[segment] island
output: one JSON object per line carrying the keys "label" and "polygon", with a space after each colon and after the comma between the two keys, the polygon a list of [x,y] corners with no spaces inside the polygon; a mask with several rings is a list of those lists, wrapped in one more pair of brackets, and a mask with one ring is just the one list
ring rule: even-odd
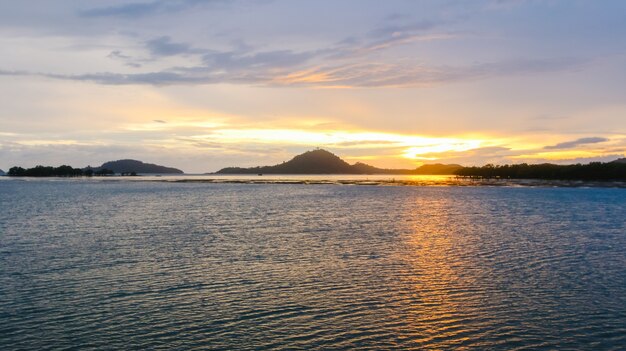
{"label": "island", "polygon": [[32,168],[24,168],[16,166],[9,169],[8,176],[17,177],[54,177],[111,176],[115,174],[130,176],[135,176],[139,174],[182,174],[183,171],[175,168],[167,167],[135,160],[125,159],[126,160],[111,161],[103,163],[100,167],[94,167],[88,166],[84,168],[75,168],[68,165],[64,165],[57,167],[39,165]]}
{"label": "island", "polygon": [[[579,164],[560,165],[548,163],[538,164],[514,164],[474,166],[465,167],[457,164],[428,164],[412,169],[392,169],[380,168],[360,162],[350,164],[331,152],[320,148],[302,153],[285,162],[271,166],[260,166],[247,168],[237,167],[228,167],[211,174],[224,175],[250,174],[319,175],[450,175],[459,180],[465,179],[510,180],[520,179],[525,180],[532,179],[554,181],[566,180],[581,181],[626,181],[626,157],[609,162],[593,162],[586,164]],[[129,159],[104,162],[100,167],[75,168],[67,165],[56,167],[38,165],[32,168],[12,167],[7,174],[0,170],[0,175],[6,175],[13,177],[54,177],[111,176],[117,174],[124,176],[135,176],[139,174],[184,174],[180,169]]]}
{"label": "island", "polygon": [[92,168],[88,166],[86,169],[92,169],[95,171],[103,169],[107,169],[111,170],[115,173],[129,175],[133,173],[140,174],[184,174],[182,170],[176,168],[163,166],[155,164],[142,162],[142,161],[130,159],[123,159],[121,160],[105,162],[100,167]]}
{"label": "island", "polygon": [[374,175],[378,174],[401,175],[452,175],[456,171],[462,168],[462,165],[450,164],[430,164],[421,166],[415,169],[387,169],[379,168],[360,162],[351,165],[334,154],[324,149],[315,149],[296,156],[290,160],[273,166],[261,166],[248,168],[234,167],[226,167],[214,173],[217,174],[353,174]]}
{"label": "island", "polygon": [[16,166],[9,169],[8,176],[15,177],[76,177],[88,175],[94,175],[93,172],[90,174],[85,174],[82,169],[78,168],[74,168],[68,165],[63,165],[58,167],[46,166],[39,165],[32,168],[24,168]]}
{"label": "island", "polygon": [[467,167],[456,164],[428,164],[412,169],[389,169],[379,168],[360,162],[350,164],[331,152],[321,149],[315,149],[296,156],[290,160],[273,166],[260,166],[247,168],[237,167],[226,167],[212,174],[228,175],[243,174],[342,174],[351,175],[453,175],[459,178],[480,179],[527,179],[550,180],[567,180],[622,181],[626,180],[626,158],[622,158],[609,162],[592,162],[588,164],[581,164],[559,165],[547,163],[539,164],[513,164],[497,165],[489,164],[479,167],[475,166]]}

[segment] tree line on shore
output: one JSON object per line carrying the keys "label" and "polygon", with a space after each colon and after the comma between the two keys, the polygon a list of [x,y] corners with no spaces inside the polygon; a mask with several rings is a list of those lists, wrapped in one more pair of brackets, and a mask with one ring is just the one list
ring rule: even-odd
{"label": "tree line on shore", "polygon": [[115,161],[108,161],[97,167],[74,168],[68,165],[64,165],[59,167],[43,166],[39,165],[32,168],[12,167],[6,175],[17,177],[23,176],[28,177],[79,177],[84,176],[88,177],[95,176],[110,176],[115,174],[119,174],[123,176],[136,176],[139,174],[148,174],[152,173],[161,174],[181,174],[184,172],[175,168],[167,167],[130,159],[122,159]]}
{"label": "tree line on shore", "polygon": [[542,179],[565,180],[626,180],[626,163],[618,162],[610,162],[606,163],[598,162],[593,162],[586,164],[559,165],[546,163],[544,164],[528,164],[496,165],[490,164],[480,167],[464,167],[454,172],[456,175],[465,177],[486,178],[523,179]]}
{"label": "tree line on shore", "polygon": [[58,166],[60,167],[44,166],[38,165],[38,166],[31,168],[14,167],[10,168],[7,174],[8,176],[19,177],[78,177],[85,176],[89,177],[94,176],[109,176],[114,174],[113,170],[105,169],[97,169],[99,170],[74,168],[67,165]]}
{"label": "tree line on shore", "polygon": [[[292,160],[273,166],[245,168],[231,167],[220,170],[217,174],[345,174],[386,174],[390,175],[399,174],[453,174],[461,177],[478,178],[570,180],[626,180],[626,157],[608,163],[596,162],[585,164],[558,165],[549,163],[539,164],[525,164],[497,165],[489,164],[479,167],[465,167],[458,165],[425,165],[413,170],[391,169],[381,169],[361,163],[351,165],[329,151],[318,149],[295,156]],[[10,168],[7,175],[17,177],[55,177],[108,176],[117,173],[124,175],[135,176],[138,172],[145,173],[183,173],[180,170],[133,160],[119,160],[105,163],[101,167],[95,168],[87,167],[82,169],[64,165],[59,167],[41,166],[25,169],[21,167],[14,167]]]}

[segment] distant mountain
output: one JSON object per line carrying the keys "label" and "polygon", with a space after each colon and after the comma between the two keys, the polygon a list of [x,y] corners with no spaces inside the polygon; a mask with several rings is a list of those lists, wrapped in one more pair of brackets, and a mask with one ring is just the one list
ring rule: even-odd
{"label": "distant mountain", "polygon": [[217,174],[254,174],[258,173],[273,174],[355,174],[358,172],[352,166],[335,155],[325,150],[318,149],[318,150],[309,151],[295,157],[289,161],[276,165],[272,166],[254,167],[250,168],[230,167],[219,170]]}
{"label": "distant mountain", "polygon": [[129,173],[134,172],[142,174],[151,173],[174,174],[180,174],[184,173],[183,171],[178,169],[149,163],[145,163],[141,161],[129,159],[124,159],[122,160],[112,161],[106,162],[99,167],[95,168],[90,168],[95,171],[105,169],[111,170],[116,173]]}
{"label": "distant mountain", "polygon": [[610,163],[626,163],[626,158],[622,158],[615,160]]}
{"label": "distant mountain", "polygon": [[3,176],[7,174],[2,170],[0,168],[0,176]]}
{"label": "distant mountain", "polygon": [[405,169],[385,169],[379,168],[359,162],[351,165],[337,156],[330,152],[322,149],[308,151],[300,155],[296,156],[291,160],[278,165],[246,168],[234,167],[224,168],[215,173],[220,174],[450,174],[463,167],[459,165],[446,165],[438,164],[422,166],[413,170]]}

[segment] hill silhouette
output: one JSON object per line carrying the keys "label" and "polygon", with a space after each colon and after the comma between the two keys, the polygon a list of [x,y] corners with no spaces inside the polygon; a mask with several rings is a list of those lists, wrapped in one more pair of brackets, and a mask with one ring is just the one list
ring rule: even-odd
{"label": "hill silhouette", "polygon": [[0,168],[0,176],[3,176],[7,174],[2,170]]}
{"label": "hill silhouette", "polygon": [[7,175],[13,177],[79,177],[84,176],[88,177],[95,176],[110,176],[120,172],[123,175],[137,175],[137,173],[184,173],[177,169],[151,164],[147,164],[140,161],[132,160],[118,160],[104,163],[101,167],[93,168],[89,166],[83,169],[78,168],[74,168],[68,165],[63,165],[58,167],[38,165],[32,168],[24,168],[17,166],[10,168]]}
{"label": "hill silhouette", "polygon": [[263,166],[247,168],[235,167],[230,167],[224,168],[216,172],[216,174],[450,174],[463,167],[459,165],[444,165],[440,164],[426,165],[420,167],[412,170],[406,169],[385,169],[379,168],[359,162],[351,165],[334,154],[328,151],[321,149],[316,149],[296,156],[290,160],[274,166]]}
{"label": "hill silhouette", "polygon": [[100,167],[94,168],[89,167],[86,169],[91,169],[95,171],[106,169],[111,170],[116,173],[151,173],[174,174],[180,174],[184,173],[182,170],[149,163],[145,163],[141,161],[129,159],[123,159],[121,160],[105,162]]}

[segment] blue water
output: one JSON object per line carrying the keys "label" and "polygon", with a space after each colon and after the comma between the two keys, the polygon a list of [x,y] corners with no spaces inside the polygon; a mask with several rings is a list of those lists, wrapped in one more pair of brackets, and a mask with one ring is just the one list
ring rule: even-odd
{"label": "blue water", "polygon": [[626,348],[626,189],[580,188],[357,186],[346,185],[226,184],[64,180],[0,181],[0,350],[93,349],[314,349],[359,349],[618,350]]}

